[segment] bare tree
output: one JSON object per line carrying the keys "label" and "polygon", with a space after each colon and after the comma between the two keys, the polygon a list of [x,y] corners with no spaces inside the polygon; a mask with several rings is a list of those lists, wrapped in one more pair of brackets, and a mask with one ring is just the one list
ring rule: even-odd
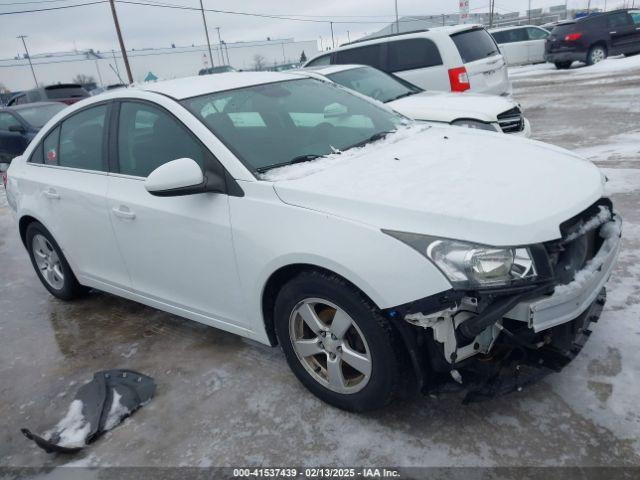
{"label": "bare tree", "polygon": [[263,71],[266,65],[266,61],[265,57],[259,54],[255,54],[253,57],[253,69],[256,71]]}
{"label": "bare tree", "polygon": [[93,76],[82,74],[77,74],[72,80],[72,82],[78,84],[82,85],[95,84],[96,82],[95,78]]}

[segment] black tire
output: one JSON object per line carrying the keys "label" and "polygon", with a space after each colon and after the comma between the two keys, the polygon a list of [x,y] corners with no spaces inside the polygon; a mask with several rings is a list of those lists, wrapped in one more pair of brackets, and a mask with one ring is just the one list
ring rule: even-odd
{"label": "black tire", "polygon": [[[54,238],[44,226],[38,222],[33,222],[28,225],[25,237],[27,249],[33,266],[40,280],[46,289],[54,296],[62,300],[71,300],[82,296],[87,293],[89,289],[79,284],[60,248]],[[37,234],[45,238],[53,251],[57,254],[63,276],[61,288],[56,288],[47,281],[37,263],[34,252],[34,238]]]}
{"label": "black tire", "polygon": [[[593,65],[607,58],[608,52],[606,47],[602,45],[595,45],[590,48],[587,57],[587,65]],[[601,51],[601,55],[597,54]]]}
{"label": "black tire", "polygon": [[571,66],[573,62],[571,61],[562,61],[558,62],[555,62],[555,64],[556,68],[560,70],[565,69],[569,69]]}
{"label": "black tire", "polygon": [[[387,320],[362,292],[337,275],[316,271],[309,271],[300,274],[284,285],[278,294],[275,304],[274,314],[276,333],[291,370],[306,388],[322,400],[334,406],[348,411],[363,412],[381,408],[390,403],[398,394],[404,368],[402,344],[396,333]],[[326,300],[343,310],[350,318],[365,339],[371,359],[371,373],[364,387],[353,393],[339,393],[328,388],[310,374],[296,354],[290,334],[290,318],[298,305],[305,299],[319,299]],[[328,362],[329,354],[323,353],[318,356]],[[343,372],[345,363],[340,363]]]}

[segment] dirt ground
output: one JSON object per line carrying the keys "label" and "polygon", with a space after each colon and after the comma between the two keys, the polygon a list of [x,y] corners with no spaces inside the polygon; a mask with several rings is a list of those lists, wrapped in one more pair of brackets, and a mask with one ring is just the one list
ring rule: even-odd
{"label": "dirt ground", "polygon": [[[523,391],[486,403],[463,406],[457,401],[423,397],[397,402],[383,411],[365,415],[348,414],[322,403],[305,390],[290,373],[281,352],[181,318],[99,292],[80,301],[66,304],[51,297],[38,281],[19,238],[4,197],[0,197],[0,461],[0,466],[112,465],[131,466],[348,465],[449,466],[640,466],[640,411],[638,407],[640,360],[640,95],[640,68],[600,75],[520,69],[514,77],[515,97],[522,102],[535,138],[577,151],[603,167],[615,203],[625,219],[625,244],[609,287],[609,302],[582,354],[568,368]],[[132,368],[155,377],[159,388],[152,402],[77,456],[48,455],[21,436],[21,426],[40,432],[56,423],[64,414],[78,386],[90,379],[95,371],[109,368]]]}

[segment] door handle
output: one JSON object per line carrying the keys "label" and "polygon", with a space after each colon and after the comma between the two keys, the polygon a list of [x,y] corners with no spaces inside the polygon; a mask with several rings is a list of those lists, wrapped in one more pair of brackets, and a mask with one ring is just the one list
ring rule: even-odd
{"label": "door handle", "polygon": [[50,199],[60,199],[60,195],[57,193],[55,189],[51,188],[48,188],[41,193],[46,197]]}
{"label": "door handle", "polygon": [[611,31],[610,34],[617,34],[617,31]]}
{"label": "door handle", "polygon": [[112,210],[115,216],[125,219],[132,220],[136,217],[135,213],[131,211],[128,207],[122,205],[118,207],[114,207]]}

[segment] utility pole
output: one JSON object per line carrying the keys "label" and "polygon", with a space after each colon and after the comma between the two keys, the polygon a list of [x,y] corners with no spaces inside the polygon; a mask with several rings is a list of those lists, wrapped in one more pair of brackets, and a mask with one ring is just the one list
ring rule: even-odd
{"label": "utility pole", "polygon": [[219,46],[218,44],[221,61],[220,64],[223,65],[225,64],[224,55],[224,54],[222,51],[222,42],[220,32],[220,26],[216,27],[219,41]]}
{"label": "utility pole", "polygon": [[495,0],[490,0],[490,16],[489,27],[492,28],[493,26],[494,13],[495,5]]}
{"label": "utility pole", "polygon": [[591,0],[589,0],[587,3],[587,16],[590,12],[591,14]]}
{"label": "utility pole", "polygon": [[396,29],[396,33],[400,34],[399,29],[399,25],[398,6],[398,2],[399,1],[395,0],[395,5]]}
{"label": "utility pole", "polygon": [[25,51],[30,67],[34,80],[36,87],[38,87],[39,86],[37,80],[29,52],[28,51],[25,40],[28,37],[25,35],[20,35],[15,38],[17,38],[21,39],[24,47]]}
{"label": "utility pole", "polygon": [[349,35],[349,30],[347,30],[347,42],[351,43],[351,35]]}
{"label": "utility pole", "polygon": [[528,23],[531,24],[531,0],[529,0],[528,3]]}
{"label": "utility pole", "polygon": [[206,22],[205,13],[203,6],[203,0],[200,0],[201,11],[202,15],[205,32],[207,43],[209,55],[211,66],[212,69],[214,65],[213,61],[210,41],[207,24]]}
{"label": "utility pole", "polygon": [[130,66],[127,55],[117,15],[114,0],[109,0],[111,8],[113,18],[119,43],[128,78],[129,83],[132,84],[133,83],[133,79]]}
{"label": "utility pole", "polygon": [[333,32],[333,23],[331,20],[330,25],[331,30],[332,44],[332,49],[335,49],[334,30]]}

